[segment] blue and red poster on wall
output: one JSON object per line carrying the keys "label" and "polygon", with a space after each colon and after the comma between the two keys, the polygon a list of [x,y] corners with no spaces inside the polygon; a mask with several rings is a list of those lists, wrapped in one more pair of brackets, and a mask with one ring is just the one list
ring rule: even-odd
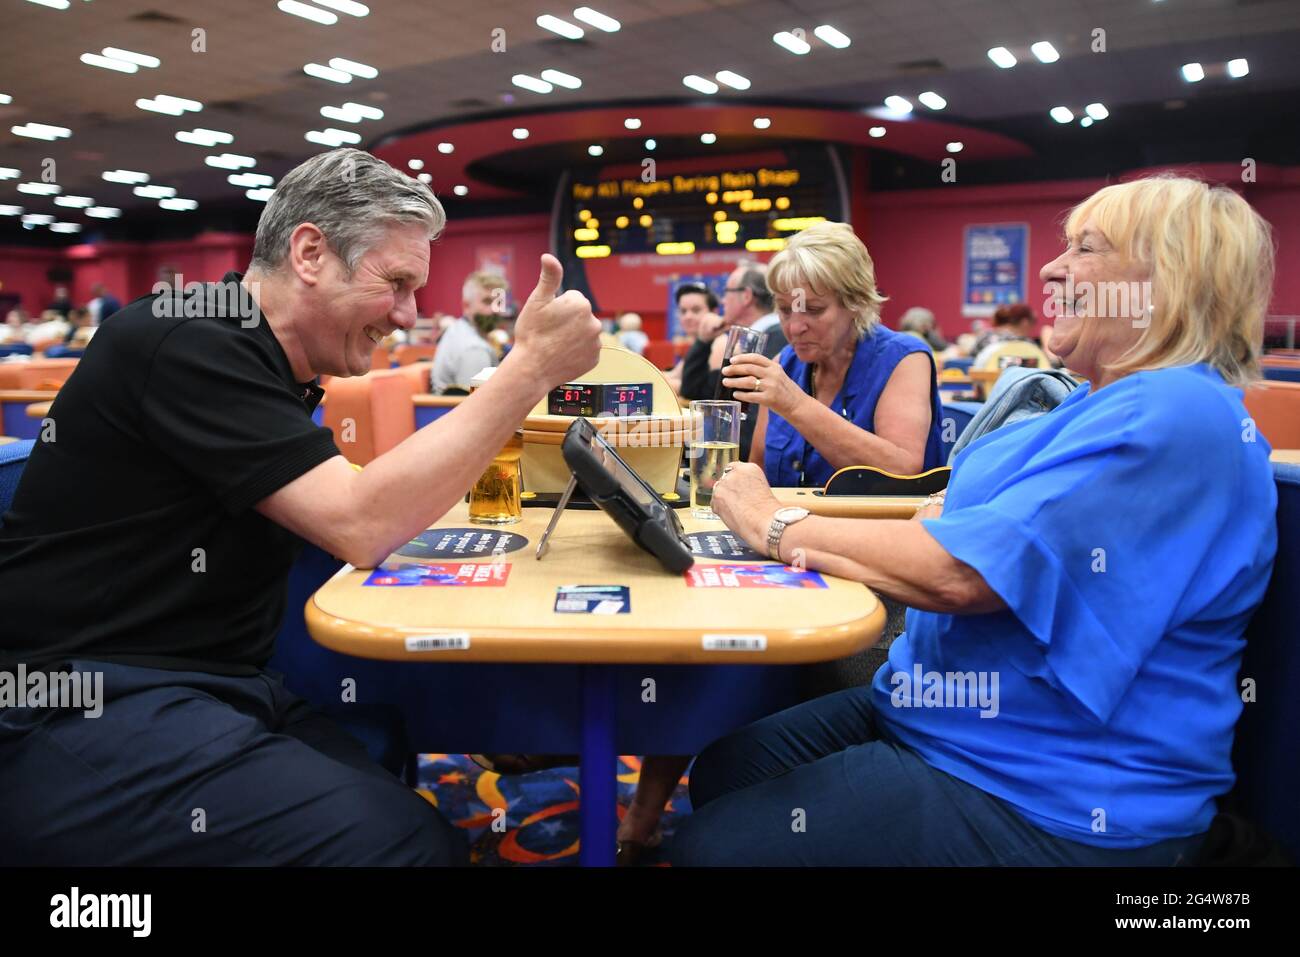
{"label": "blue and red poster on wall", "polygon": [[1025,223],[967,225],[963,238],[963,278],[962,315],[968,317],[990,317],[1000,305],[1025,302],[1027,298],[1026,276],[1029,228]]}

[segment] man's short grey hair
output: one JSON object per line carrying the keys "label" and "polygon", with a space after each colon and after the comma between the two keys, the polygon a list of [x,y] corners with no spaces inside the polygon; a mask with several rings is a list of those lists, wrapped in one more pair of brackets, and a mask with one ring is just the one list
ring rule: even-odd
{"label": "man's short grey hair", "polygon": [[923,307],[910,307],[901,317],[899,325],[900,331],[924,333],[935,328],[936,320],[932,311]]}
{"label": "man's short grey hair", "polygon": [[262,272],[276,271],[288,257],[292,232],[302,223],[313,223],[323,234],[331,250],[343,260],[351,274],[368,250],[380,241],[385,231],[398,223],[424,226],[431,240],[441,232],[447,220],[442,205],[427,185],[402,173],[367,152],[351,148],[341,148],[315,155],[282,177],[259,220],[250,268]]}
{"label": "man's short grey hair", "polygon": [[742,270],[740,282],[740,288],[751,291],[756,305],[765,312],[770,312],[773,307],[773,296],[768,287],[766,279],[767,268],[765,264],[752,261],[741,261],[737,267]]}

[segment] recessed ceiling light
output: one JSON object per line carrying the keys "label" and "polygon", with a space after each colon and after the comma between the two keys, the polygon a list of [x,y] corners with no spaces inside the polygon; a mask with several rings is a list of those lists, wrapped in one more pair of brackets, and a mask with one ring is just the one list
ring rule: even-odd
{"label": "recessed ceiling light", "polygon": [[517,86],[541,94],[546,94],[552,92],[554,86],[550,83],[527,74],[517,74],[512,77],[512,83]]}
{"label": "recessed ceiling light", "polygon": [[85,210],[85,215],[94,218],[108,219],[109,218],[118,218],[122,215],[120,208],[96,206]]}
{"label": "recessed ceiling light", "polygon": [[6,105],[12,103],[12,96],[8,94],[0,93],[0,105]]}
{"label": "recessed ceiling light", "polygon": [[259,188],[255,189],[247,190],[245,194],[247,198],[257,201],[265,203],[271,198],[275,191],[269,188]]}
{"label": "recessed ceiling light", "polygon": [[102,178],[106,181],[123,184],[136,184],[147,183],[150,177],[148,173],[119,169],[116,170],[106,171],[102,174]]}
{"label": "recessed ceiling light", "polygon": [[881,126],[874,126],[869,129],[869,135],[874,138],[879,138],[886,135],[886,128]]}
{"label": "recessed ceiling light", "polygon": [[307,75],[337,83],[350,83],[353,78],[352,74],[336,69],[312,62],[304,65],[303,70]]}
{"label": "recessed ceiling light", "polygon": [[925,106],[932,110],[943,110],[947,105],[947,101],[940,95],[931,91],[927,91],[918,95],[917,99]]}
{"label": "recessed ceiling light", "polygon": [[29,2],[55,9],[67,9],[69,6],[69,0],[29,0]]}
{"label": "recessed ceiling light", "polygon": [[603,155],[604,150],[603,146],[597,144],[593,144],[588,147],[589,156],[598,157]]}
{"label": "recessed ceiling light", "polygon": [[62,192],[62,187],[56,184],[37,182],[26,182],[18,184],[16,188],[18,192],[31,195],[56,196]]}
{"label": "recessed ceiling light", "polygon": [[582,86],[582,82],[579,78],[555,69],[548,69],[541,72],[541,78],[550,83],[570,89],[577,89]]}
{"label": "recessed ceiling light", "polygon": [[237,187],[246,188],[268,187],[274,184],[274,179],[270,175],[253,173],[236,173],[227,177],[227,182]]}
{"label": "recessed ceiling light", "polygon": [[432,183],[433,178],[430,172],[420,172],[417,177],[418,181],[427,185],[428,184]]}
{"label": "recessed ceiling light", "polygon": [[323,106],[320,111],[321,115],[329,119],[340,122],[351,123],[360,123],[363,117],[355,112],[347,109],[331,106]]}
{"label": "recessed ceiling light", "polygon": [[234,138],[232,134],[222,131],[211,130],[198,128],[188,131],[178,131],[174,136],[180,142],[207,147],[232,143]]}
{"label": "recessed ceiling light", "polygon": [[767,117],[756,117],[753,121],[753,126],[757,129],[768,129],[771,125],[771,119]]}
{"label": "recessed ceiling light", "polygon": [[455,150],[454,144],[447,142],[440,142],[437,147],[438,151],[444,154],[451,154]]}
{"label": "recessed ceiling light", "polygon": [[525,128],[514,128],[512,132],[513,137],[518,140],[523,140],[528,138],[529,134],[529,130]]}
{"label": "recessed ceiling light", "polygon": [[232,170],[236,170],[256,165],[255,158],[236,154],[224,153],[219,155],[205,157],[205,164],[213,167]]}
{"label": "recessed ceiling light", "polygon": [[851,41],[849,37],[834,27],[829,25],[821,25],[814,29],[814,35],[831,46],[840,49],[846,48],[850,45]]}
{"label": "recessed ceiling light", "polygon": [[50,141],[71,136],[71,131],[66,128],[31,122],[25,124],[11,127],[11,132],[16,135]]}
{"label": "recessed ceiling light", "polygon": [[573,16],[577,19],[605,32],[617,32],[621,27],[621,22],[589,7],[578,7],[573,12]]}
{"label": "recessed ceiling light", "polygon": [[1050,115],[1056,122],[1064,124],[1072,122],[1074,118],[1073,112],[1068,108],[1064,106],[1056,106],[1050,110]]}
{"label": "recessed ceiling light", "polygon": [[1239,78],[1245,76],[1249,73],[1249,65],[1247,59],[1243,58],[1239,58],[1228,61],[1227,66],[1227,72],[1230,77],[1235,78]]}
{"label": "recessed ceiling light", "polygon": [[280,11],[326,25],[332,25],[338,22],[338,18],[336,14],[294,0],[279,0],[277,6]]}
{"label": "recessed ceiling light", "polygon": [[346,102],[343,107],[344,110],[367,119],[374,120],[379,120],[383,119],[385,115],[383,110],[372,106],[351,102]]}
{"label": "recessed ceiling light", "polygon": [[711,95],[717,93],[719,88],[717,84],[705,78],[692,74],[684,77],[682,83],[688,87],[702,93]]}
{"label": "recessed ceiling light", "polygon": [[69,195],[65,196],[56,196],[54,200],[54,204],[60,206],[74,208],[87,208],[95,205],[92,197]]}
{"label": "recessed ceiling light", "polygon": [[69,222],[56,222],[49,225],[50,232],[63,233],[76,233],[80,232],[82,228],[80,224]]}
{"label": "recessed ceiling light", "polygon": [[892,95],[885,98],[884,103],[885,107],[892,112],[903,114],[910,113],[913,109],[912,103],[902,96]]}
{"label": "recessed ceiling light", "polygon": [[366,64],[340,57],[330,58],[329,67],[365,79],[373,79],[378,77],[379,70]]}
{"label": "recessed ceiling light", "polygon": [[139,68],[137,64],[92,53],[83,53],[80,58],[80,62],[93,66],[130,74],[136,73]]}
{"label": "recessed ceiling light", "polygon": [[954,141],[946,144],[946,150],[950,153],[958,153],[964,148],[964,144],[959,141]]}
{"label": "recessed ceiling light", "polygon": [[811,50],[811,46],[804,39],[789,31],[774,33],[773,40],[776,44],[793,53],[799,55],[807,54]]}
{"label": "recessed ceiling light", "polygon": [[625,128],[629,130],[636,130],[640,128],[642,124],[641,120],[638,118],[626,118],[624,121]]}
{"label": "recessed ceiling light", "polygon": [[458,184],[453,187],[453,193],[458,196],[467,196],[469,191],[468,187],[462,184]]}
{"label": "recessed ceiling light", "polygon": [[190,211],[198,208],[198,202],[192,199],[180,198],[164,198],[159,201],[159,206],[162,208],[175,211]]}
{"label": "recessed ceiling light", "polygon": [[201,102],[186,98],[172,96],[164,94],[158,94],[153,98],[155,102],[164,105],[178,107],[184,111],[200,112],[204,107]]}
{"label": "recessed ceiling light", "polygon": [[324,131],[326,135],[330,136],[335,139],[338,143],[354,145],[361,141],[361,136],[355,132],[333,128],[329,128]]}
{"label": "recessed ceiling light", "polygon": [[176,192],[175,188],[159,185],[147,185],[143,186],[138,186],[133,189],[133,193],[137,196],[145,198],[160,199],[171,198],[175,196]]}
{"label": "recessed ceiling light", "polygon": [[424,160],[416,158],[408,160],[408,167],[415,170],[420,170],[424,168]]}
{"label": "recessed ceiling light", "polygon": [[751,86],[751,82],[745,77],[730,70],[724,70],[714,74],[718,80],[727,85],[739,90],[746,90]]}
{"label": "recessed ceiling light", "polygon": [[1093,125],[1094,121],[1092,117],[1085,115],[1080,120],[1080,126],[1083,128],[1087,128]]}
{"label": "recessed ceiling light", "polygon": [[554,16],[547,14],[536,18],[537,25],[549,31],[568,39],[580,39],[584,36],[585,32],[582,28]]}
{"label": "recessed ceiling light", "polygon": [[1202,65],[1198,62],[1192,62],[1182,66],[1181,71],[1183,78],[1188,82],[1196,83],[1202,80],[1205,74]]}
{"label": "recessed ceiling light", "polygon": [[312,130],[303,135],[307,141],[334,148],[342,145],[342,142],[327,132],[315,130]]}
{"label": "recessed ceiling light", "polygon": [[1085,108],[1086,114],[1091,118],[1096,121],[1102,120],[1108,117],[1110,111],[1101,103],[1097,102],[1088,104]]}
{"label": "recessed ceiling light", "polygon": [[654,151],[657,147],[657,143],[655,139],[651,138],[645,140],[644,147],[647,151]]}
{"label": "recessed ceiling light", "polygon": [[0,180],[12,179],[17,178],[21,175],[20,169],[14,168],[0,167]]}
{"label": "recessed ceiling light", "polygon": [[711,145],[717,142],[717,137],[715,133],[707,132],[700,135],[700,142],[706,145]]}
{"label": "recessed ceiling light", "polygon": [[987,52],[988,57],[1000,68],[1007,69],[1015,66],[1018,62],[1016,57],[1005,47],[1000,46],[989,49]]}
{"label": "recessed ceiling light", "polygon": [[22,216],[22,222],[38,225],[45,225],[55,221],[55,216],[47,214],[27,214]]}
{"label": "recessed ceiling light", "polygon": [[162,61],[157,57],[150,55],[138,53],[120,48],[110,47],[101,49],[103,56],[116,60],[123,61],[148,68],[158,68]]}
{"label": "recessed ceiling light", "polygon": [[1038,41],[1031,45],[1031,51],[1035,57],[1045,64],[1049,64],[1057,61],[1060,57],[1059,53],[1049,41]]}
{"label": "recessed ceiling light", "polygon": [[135,103],[137,107],[143,110],[175,116],[183,115],[185,110],[177,105],[160,103],[156,99],[138,98]]}
{"label": "recessed ceiling light", "polygon": [[25,207],[13,205],[0,205],[0,215],[7,216],[14,216],[21,215]]}
{"label": "recessed ceiling light", "polygon": [[315,0],[317,5],[351,15],[358,18],[367,16],[370,12],[369,7],[354,0]]}

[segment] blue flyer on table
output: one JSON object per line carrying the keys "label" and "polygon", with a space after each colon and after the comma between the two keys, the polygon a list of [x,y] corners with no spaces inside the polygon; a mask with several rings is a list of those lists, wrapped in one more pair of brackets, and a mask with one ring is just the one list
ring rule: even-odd
{"label": "blue flyer on table", "polygon": [[623,614],[630,612],[630,590],[627,586],[609,585],[565,585],[558,588],[554,609],[556,613]]}

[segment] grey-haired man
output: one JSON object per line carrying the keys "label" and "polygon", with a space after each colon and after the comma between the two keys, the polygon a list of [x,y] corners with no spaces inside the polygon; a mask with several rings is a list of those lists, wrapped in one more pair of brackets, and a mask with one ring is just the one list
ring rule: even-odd
{"label": "grey-haired man", "polygon": [[321,394],[316,377],[363,374],[377,341],[416,322],[415,292],[427,280],[431,240],[444,226],[443,209],[428,188],[360,150],[337,150],[311,158],[283,178],[261,217],[248,275],[134,301],[103,326],[51,408],[58,441],[37,443],[0,532],[0,590],[15,597],[0,626],[0,667],[104,673],[104,704],[98,719],[51,708],[1,710],[0,861],[15,864],[433,864],[465,861],[465,841],[428,803],[368,760],[357,741],[291,694],[266,667],[282,615],[287,577],[302,538],[361,568],[376,564],[458,501],[530,409],[552,387],[588,371],[598,359],[600,325],[578,292],[557,293],[563,275],[555,258],[543,255],[539,282],[519,316],[515,347],[490,383],[455,410],[356,472],[310,415]]}

